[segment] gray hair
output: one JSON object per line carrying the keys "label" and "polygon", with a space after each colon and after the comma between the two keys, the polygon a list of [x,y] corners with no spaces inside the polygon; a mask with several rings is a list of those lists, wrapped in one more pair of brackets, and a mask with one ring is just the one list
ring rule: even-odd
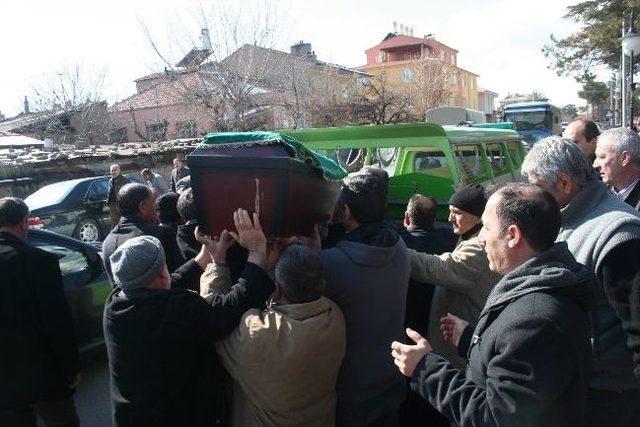
{"label": "gray hair", "polygon": [[638,166],[640,166],[640,136],[635,132],[628,128],[619,127],[607,130],[601,134],[600,139],[601,141],[605,139],[610,142],[612,150],[618,155],[625,151],[629,153],[633,162]]}
{"label": "gray hair", "polygon": [[323,269],[318,254],[305,246],[295,245],[290,246],[283,250],[277,263],[275,269],[275,280],[280,286],[284,296],[290,304],[308,303],[322,297],[324,282]]}
{"label": "gray hair", "polygon": [[593,169],[587,158],[571,140],[555,136],[551,136],[541,140],[535,144],[527,154],[521,167],[521,172],[524,177],[528,177],[529,174],[536,176],[537,178],[550,184],[556,184],[559,173],[563,173],[569,176],[581,187],[589,181],[593,180],[595,176]]}

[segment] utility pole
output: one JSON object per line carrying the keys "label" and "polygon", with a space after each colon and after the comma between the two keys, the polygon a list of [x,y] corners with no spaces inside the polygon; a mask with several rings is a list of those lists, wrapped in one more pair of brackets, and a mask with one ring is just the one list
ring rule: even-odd
{"label": "utility pole", "polygon": [[[621,123],[621,127],[627,127],[628,124],[627,119],[627,92],[628,88],[627,83],[626,56],[624,50],[625,49],[621,49],[621,94],[622,100]],[[625,35],[626,19],[624,19],[622,29],[622,37],[626,36]]]}

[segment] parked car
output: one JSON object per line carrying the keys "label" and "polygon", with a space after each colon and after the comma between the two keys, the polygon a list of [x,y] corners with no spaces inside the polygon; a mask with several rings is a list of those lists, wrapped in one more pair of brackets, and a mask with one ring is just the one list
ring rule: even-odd
{"label": "parked car", "polygon": [[110,293],[112,288],[104,269],[98,244],[88,244],[72,238],[44,230],[30,229],[27,239],[28,243],[53,254],[59,258],[59,263],[63,278],[65,295],[70,306],[74,322],[74,329],[81,354],[85,355],[103,347],[104,343],[102,328],[102,320],[104,303]]}
{"label": "parked car", "polygon": [[[107,235],[111,228],[111,224],[108,205],[106,204],[109,176],[99,176],[63,181],[45,186],[30,195],[24,200],[30,210],[29,225],[34,228],[41,228],[56,232],[62,235],[73,237],[84,242],[99,242]],[[127,175],[130,180],[137,182],[143,182],[137,176]]]}

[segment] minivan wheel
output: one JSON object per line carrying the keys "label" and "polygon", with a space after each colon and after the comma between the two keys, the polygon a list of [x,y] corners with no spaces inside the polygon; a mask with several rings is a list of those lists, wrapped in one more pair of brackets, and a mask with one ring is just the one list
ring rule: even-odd
{"label": "minivan wheel", "polygon": [[99,224],[95,220],[88,218],[86,218],[79,221],[74,234],[74,237],[84,242],[89,243],[99,242],[101,236]]}

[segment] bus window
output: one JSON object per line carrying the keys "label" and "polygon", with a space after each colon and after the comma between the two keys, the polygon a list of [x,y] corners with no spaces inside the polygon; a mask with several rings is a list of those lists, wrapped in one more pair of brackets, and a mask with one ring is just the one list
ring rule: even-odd
{"label": "bus window", "polygon": [[445,155],[442,151],[430,151],[428,152],[416,152],[414,162],[414,172],[443,178],[452,179],[451,171],[448,165],[448,161]]}
{"label": "bus window", "polygon": [[507,166],[505,157],[502,146],[496,143],[497,144],[487,144],[486,149],[488,158],[489,158],[492,167],[496,175],[500,174],[504,171]]}
{"label": "bus window", "polygon": [[463,172],[467,178],[467,183],[477,182],[486,177],[486,172],[483,168],[482,161],[482,157],[478,148],[478,146],[473,145],[471,146],[456,146],[455,149],[456,156],[460,163]]}

